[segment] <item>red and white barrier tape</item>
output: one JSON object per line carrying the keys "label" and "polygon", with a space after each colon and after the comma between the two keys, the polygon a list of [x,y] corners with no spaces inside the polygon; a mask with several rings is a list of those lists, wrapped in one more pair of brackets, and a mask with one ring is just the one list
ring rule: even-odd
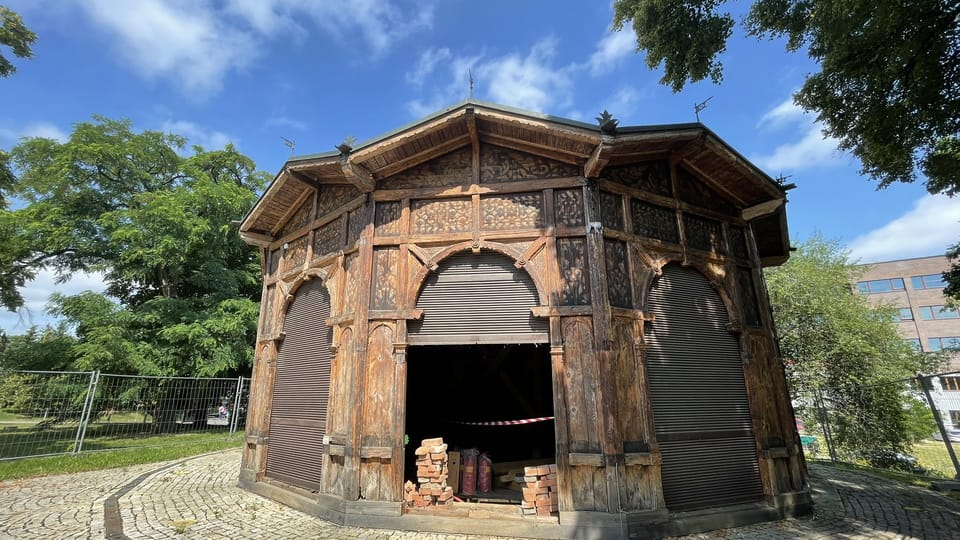
{"label": "red and white barrier tape", "polygon": [[554,420],[554,417],[537,417],[539,418],[534,418],[514,420],[493,421],[481,422],[456,422],[457,424],[475,426],[495,426],[518,425],[528,424],[547,421]]}

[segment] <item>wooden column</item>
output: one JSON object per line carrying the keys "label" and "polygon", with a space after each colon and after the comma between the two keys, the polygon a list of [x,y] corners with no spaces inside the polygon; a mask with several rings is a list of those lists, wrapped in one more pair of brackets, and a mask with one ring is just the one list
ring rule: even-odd
{"label": "wooden column", "polygon": [[600,422],[600,441],[606,480],[606,495],[607,507],[597,509],[612,512],[619,512],[620,484],[616,456],[622,454],[622,444],[618,433],[615,406],[612,399],[615,395],[613,384],[614,375],[610,368],[613,358],[611,347],[613,340],[604,251],[604,238],[600,211],[599,190],[595,181],[588,179],[585,191],[585,206],[587,226],[587,257],[590,270],[590,287],[593,310],[593,330],[596,353],[596,365],[588,368],[596,370],[597,375],[595,393]]}

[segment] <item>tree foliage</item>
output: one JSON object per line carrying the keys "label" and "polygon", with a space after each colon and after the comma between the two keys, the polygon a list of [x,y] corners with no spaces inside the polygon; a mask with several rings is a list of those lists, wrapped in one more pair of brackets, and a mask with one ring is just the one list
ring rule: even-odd
{"label": "tree foliage", "polygon": [[[247,213],[267,177],[232,146],[211,152],[195,146],[190,154],[184,152],[185,138],[153,131],[134,132],[130,122],[96,117],[94,122],[78,123],[66,143],[40,138],[26,139],[11,150],[12,161],[19,174],[7,192],[26,204],[8,213],[12,230],[10,250],[0,238],[0,260],[13,280],[27,281],[39,268],[53,269],[62,280],[79,271],[102,273],[106,284],[106,294],[88,292],[73,296],[53,295],[50,310],[75,326],[78,343],[73,347],[75,368],[127,373],[207,376],[232,372],[250,365],[259,299],[259,264],[256,250],[242,243],[230,222]],[[3,303],[11,310],[23,302],[16,292],[4,285]]]}
{"label": "tree foliage", "polygon": [[42,329],[32,325],[25,334],[8,337],[0,333],[0,371],[19,370],[60,371],[69,368],[73,362],[73,347],[76,343],[76,338],[69,333],[65,325],[61,325],[56,327],[48,326]]}
{"label": "tree foliage", "polygon": [[[13,55],[19,58],[32,58],[31,46],[36,40],[37,36],[25,26],[21,17],[15,12],[4,6],[0,5],[0,46],[9,47],[12,51]],[[14,73],[16,69],[12,62],[0,52],[0,77],[7,77]]]}
{"label": "tree foliage", "polygon": [[[920,169],[930,178],[928,186],[933,191],[955,190],[960,180],[956,140],[960,129],[960,4],[943,0],[754,0],[743,22],[747,34],[757,38],[784,38],[787,51],[805,50],[820,65],[820,71],[810,74],[794,98],[798,105],[817,114],[826,131],[861,160],[864,171],[882,184],[914,181]],[[631,22],[639,49],[646,52],[649,67],[665,66],[662,81],[678,92],[688,83],[709,77],[717,83],[723,77],[719,56],[725,49],[735,20],[720,0],[616,0],[613,25],[616,30]]]}
{"label": "tree foliage", "polygon": [[[849,262],[846,253],[836,244],[816,236],[799,245],[787,263],[780,267],[767,269],[765,275],[790,387],[807,407],[820,395],[830,412],[830,420],[835,442],[848,455],[858,455],[865,451],[882,448],[901,451],[921,433],[928,435],[933,431],[932,418],[917,413],[916,398],[905,381],[919,372],[929,372],[939,367],[940,357],[915,351],[898,333],[894,320],[895,308],[891,306],[872,307],[862,295],[853,293],[852,284],[862,272]],[[811,424],[819,421],[811,414],[808,418]]]}
{"label": "tree foliage", "polygon": [[[821,71],[809,74],[793,100],[804,109],[816,113],[827,134],[837,139],[841,148],[852,152],[862,163],[862,172],[877,180],[882,188],[896,182],[913,182],[922,174],[929,192],[956,195],[960,190],[960,3],[950,0],[754,0],[743,22],[747,35],[759,38],[782,38],[788,51],[806,50],[809,57],[817,62]],[[721,56],[730,37],[734,21],[723,0],[616,0],[613,27],[618,30],[630,22],[650,68],[664,65],[662,83],[679,92],[686,84],[710,77],[716,83],[722,79]],[[954,265],[944,276],[949,284],[946,294],[960,300],[960,242],[947,252]]]}

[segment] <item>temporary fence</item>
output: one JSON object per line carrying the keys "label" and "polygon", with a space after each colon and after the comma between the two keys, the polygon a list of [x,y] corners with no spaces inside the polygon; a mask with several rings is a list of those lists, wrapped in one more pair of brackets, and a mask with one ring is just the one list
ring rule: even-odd
{"label": "temporary fence", "polygon": [[[793,401],[801,443],[807,457],[849,462],[864,461],[872,465],[948,477],[960,477],[960,371],[914,377],[881,383],[844,386],[821,386],[793,392]],[[909,444],[898,446],[886,441],[905,441]]]}
{"label": "temporary fence", "polygon": [[206,436],[228,436],[244,429],[250,378],[201,378],[138,376],[107,374],[98,372],[0,371],[0,460],[146,446],[161,446],[194,443]]}

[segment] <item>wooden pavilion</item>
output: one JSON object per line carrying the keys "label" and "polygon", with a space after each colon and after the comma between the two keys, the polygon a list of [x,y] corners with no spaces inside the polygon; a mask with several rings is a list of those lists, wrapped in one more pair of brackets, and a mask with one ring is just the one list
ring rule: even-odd
{"label": "wooden pavilion", "polygon": [[[606,115],[597,126],[470,100],[366,143],[339,145],[336,152],[291,158],[240,226],[241,237],[262,251],[264,286],[240,486],[336,523],[371,527],[541,537],[652,537],[732,526],[806,512],[811,508],[806,473],[761,271],[789,258],[784,189],[700,123],[623,127]],[[487,448],[495,460],[551,462],[557,464],[558,513],[534,519],[466,503],[447,511],[411,510],[402,502],[417,441],[440,436],[452,446]],[[489,428],[470,424],[537,417],[551,421]]]}

